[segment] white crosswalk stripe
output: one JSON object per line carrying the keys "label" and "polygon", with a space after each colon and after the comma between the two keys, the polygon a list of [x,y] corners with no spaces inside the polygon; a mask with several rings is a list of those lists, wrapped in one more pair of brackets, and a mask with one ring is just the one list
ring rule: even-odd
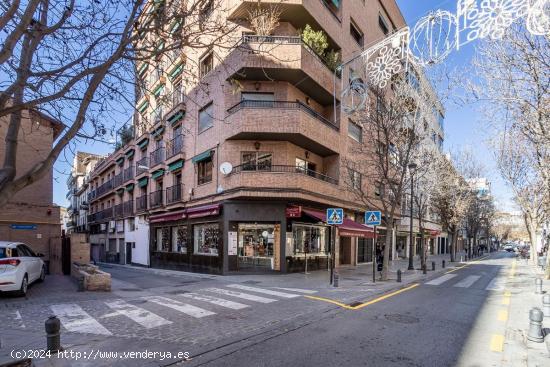
{"label": "white crosswalk stripe", "polygon": [[424,284],[431,285],[439,285],[457,276],[456,274],[446,274],[442,276],[432,280]]}
{"label": "white crosswalk stripe", "polygon": [[293,298],[300,297],[300,295],[293,294],[287,293],[271,290],[260,288],[247,286],[240,284],[231,284],[226,287],[228,287],[243,290],[248,291],[265,294],[276,296],[284,298]]}
{"label": "white crosswalk stripe", "polygon": [[220,298],[205,295],[201,295],[194,293],[186,293],[178,295],[180,296],[195,300],[206,302],[220,306],[232,309],[237,310],[249,307],[248,305]]}
{"label": "white crosswalk stripe", "polygon": [[318,292],[319,291],[304,289],[292,288],[274,287],[272,288],[293,292],[307,294],[314,294]]}
{"label": "white crosswalk stripe", "polygon": [[149,297],[142,297],[150,302],[152,302],[175,310],[196,318],[201,318],[207,316],[215,315],[215,313],[198,307],[180,302],[166,297],[158,296],[153,296]]}
{"label": "white crosswalk stripe", "polygon": [[172,322],[144,309],[128,303],[122,300],[117,300],[110,302],[105,302],[106,305],[120,314],[126,316],[137,323],[148,329],[153,328],[164,325],[171,324]]}
{"label": "white crosswalk stripe", "polygon": [[248,300],[261,303],[269,303],[277,301],[276,299],[268,298],[235,291],[218,288],[208,288],[203,290],[219,294],[226,295],[234,297]]}
{"label": "white crosswalk stripe", "polygon": [[464,288],[468,288],[474,284],[481,276],[475,275],[472,275],[468,276],[459,282],[454,285],[454,287]]}
{"label": "white crosswalk stripe", "polygon": [[53,312],[60,320],[62,324],[68,331],[78,333],[84,333],[102,335],[112,335],[112,333],[103,326],[80,307],[76,304],[57,304],[55,305],[50,305],[50,307]]}
{"label": "white crosswalk stripe", "polygon": [[505,288],[505,279],[496,277],[491,280],[491,281],[485,289],[485,290],[492,291],[503,291]]}

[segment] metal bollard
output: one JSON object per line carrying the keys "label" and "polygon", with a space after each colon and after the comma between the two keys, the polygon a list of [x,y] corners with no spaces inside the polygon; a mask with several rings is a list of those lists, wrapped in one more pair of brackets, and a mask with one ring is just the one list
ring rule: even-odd
{"label": "metal bollard", "polygon": [[80,277],[77,279],[78,285],[78,287],[77,291],[79,292],[81,292],[85,291],[84,277]]}
{"label": "metal bollard", "polygon": [[542,296],[543,310],[544,317],[550,317],[550,294],[546,294]]}
{"label": "metal bollard", "polygon": [[397,272],[397,282],[401,282],[402,273],[400,269],[398,269]]}
{"label": "metal bollard", "polygon": [[442,260],[442,268],[445,268],[446,264],[445,260]]}
{"label": "metal bollard", "polygon": [[333,285],[334,287],[338,287],[339,285],[339,277],[338,273],[335,272],[333,276]]}
{"label": "metal bollard", "polygon": [[436,265],[435,261],[432,261],[432,271],[435,271]]}
{"label": "metal bollard", "polygon": [[50,316],[45,322],[45,327],[47,342],[47,350],[54,352],[61,350],[60,341],[60,320],[55,316]]}
{"label": "metal bollard", "polygon": [[423,264],[422,268],[423,274],[427,274],[427,268],[426,264]]}
{"label": "metal bollard", "polygon": [[530,321],[527,339],[534,342],[540,343],[544,341],[542,330],[542,326],[543,314],[540,309],[535,307],[530,310],[529,315],[529,319]]}
{"label": "metal bollard", "polygon": [[535,294],[542,294],[542,279],[538,278],[536,278],[535,281]]}

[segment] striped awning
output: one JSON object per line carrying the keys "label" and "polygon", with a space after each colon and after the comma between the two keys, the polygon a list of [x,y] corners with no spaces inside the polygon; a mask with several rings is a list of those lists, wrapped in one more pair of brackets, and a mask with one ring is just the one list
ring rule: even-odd
{"label": "striped awning", "polygon": [[172,126],[173,125],[177,123],[183,119],[185,115],[185,111],[181,110],[173,115],[168,119],[168,124],[169,122]]}
{"label": "striped awning", "polygon": [[124,153],[127,158],[131,158],[134,154],[134,149],[132,149]]}
{"label": "striped awning", "polygon": [[149,105],[149,103],[147,100],[145,101],[140,105],[139,104],[138,111],[141,113],[145,111]]}
{"label": "striped awning", "polygon": [[146,138],[144,139],[139,142],[138,143],[138,147],[143,150],[144,149],[146,148],[149,142],[149,140],[150,139]]}
{"label": "striped awning", "polygon": [[116,161],[116,162],[118,165],[122,165],[124,162],[125,157],[123,156],[119,157]]}
{"label": "striped awning", "polygon": [[143,187],[147,186],[148,182],[148,177],[144,177],[138,180],[138,187]]}
{"label": "striped awning", "polygon": [[183,73],[184,65],[185,64],[181,63],[177,65],[169,72],[169,76],[170,80],[173,80]]}
{"label": "striped awning", "polygon": [[168,169],[170,172],[175,171],[182,168],[184,164],[184,160],[182,159],[181,159],[169,164]]}
{"label": "striped awning", "polygon": [[153,172],[151,177],[153,178],[151,179],[156,179],[162,177],[164,174],[164,169],[161,169],[157,170]]}
{"label": "striped awning", "polygon": [[130,184],[126,185],[125,189],[127,190],[125,191],[132,192],[134,189],[134,184]]}
{"label": "striped awning", "polygon": [[199,154],[192,158],[192,161],[194,164],[205,160],[210,158],[213,154],[214,151],[212,150],[208,150],[204,152],[200,154]]}

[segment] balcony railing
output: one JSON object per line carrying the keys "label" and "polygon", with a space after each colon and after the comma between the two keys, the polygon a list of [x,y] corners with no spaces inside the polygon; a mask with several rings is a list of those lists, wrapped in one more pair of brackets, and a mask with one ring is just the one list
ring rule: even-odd
{"label": "balcony railing", "polygon": [[141,212],[146,211],[148,207],[147,204],[147,198],[148,198],[147,194],[141,196],[136,198],[136,212]]}
{"label": "balcony railing", "polygon": [[118,218],[122,217],[124,214],[123,209],[123,205],[122,203],[120,204],[115,205],[114,210],[114,216]]}
{"label": "balcony railing", "polygon": [[96,190],[92,190],[92,191],[88,193],[88,201],[90,201],[94,200],[97,196]]}
{"label": "balcony railing", "polygon": [[231,173],[250,172],[262,172],[285,173],[293,173],[306,175],[338,186],[339,180],[329,176],[313,170],[307,169],[300,167],[289,165],[263,165],[245,164],[236,166]]}
{"label": "balcony railing", "polygon": [[149,167],[149,162],[148,157],[143,157],[143,158],[136,162],[136,175],[139,175],[143,173],[148,171]]}
{"label": "balcony railing", "polygon": [[150,193],[150,206],[151,208],[155,208],[160,207],[164,205],[163,198],[163,194],[164,190],[160,190]]}
{"label": "balcony railing", "polygon": [[175,137],[170,141],[168,142],[167,147],[167,159],[172,157],[183,151],[183,145],[184,141],[183,139],[183,135],[180,134]]}
{"label": "balcony railing", "polygon": [[150,156],[151,167],[155,166],[165,161],[165,149],[164,147],[160,147],[151,153]]}
{"label": "balcony railing", "polygon": [[123,210],[124,216],[129,216],[134,214],[134,202],[133,200],[129,200],[123,203]]}
{"label": "balcony railing", "polygon": [[166,203],[169,204],[175,203],[181,201],[183,197],[183,185],[179,184],[166,188]]}
{"label": "balcony railing", "polygon": [[124,170],[124,182],[131,180],[134,178],[134,166],[130,166]]}
{"label": "balcony railing", "polygon": [[113,184],[115,188],[123,184],[124,180],[123,179],[123,174],[122,172],[120,173],[114,177],[113,182]]}
{"label": "balcony railing", "polygon": [[114,186],[113,185],[113,179],[111,179],[106,182],[98,187],[96,191],[97,193],[97,197],[98,197],[112,190]]}
{"label": "balcony railing", "polygon": [[227,110],[228,114],[230,115],[240,110],[245,108],[264,109],[291,109],[300,110],[306,113],[332,128],[338,130],[339,128],[338,124],[329,120],[317,112],[307,105],[301,102],[297,101],[293,102],[287,101],[273,101],[251,100],[243,100],[238,103]]}

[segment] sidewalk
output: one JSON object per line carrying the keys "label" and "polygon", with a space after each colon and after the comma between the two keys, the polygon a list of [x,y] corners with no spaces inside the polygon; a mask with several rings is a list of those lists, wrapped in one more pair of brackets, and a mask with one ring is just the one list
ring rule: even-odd
{"label": "sidewalk", "polygon": [[[550,365],[550,336],[546,335],[543,344],[530,341],[527,338],[529,327],[529,311],[534,307],[539,307],[542,311],[542,294],[535,294],[535,278],[542,278],[543,274],[538,267],[526,263],[526,261],[515,259],[515,265],[510,272],[508,279],[508,284],[507,289],[510,294],[510,299],[509,318],[506,324],[506,328],[504,346],[504,353],[502,361],[502,366],[517,366],[540,367]],[[550,317],[545,317],[543,321],[543,330],[546,329],[546,334],[550,331]],[[550,292],[550,281],[543,279],[543,294]]]}

